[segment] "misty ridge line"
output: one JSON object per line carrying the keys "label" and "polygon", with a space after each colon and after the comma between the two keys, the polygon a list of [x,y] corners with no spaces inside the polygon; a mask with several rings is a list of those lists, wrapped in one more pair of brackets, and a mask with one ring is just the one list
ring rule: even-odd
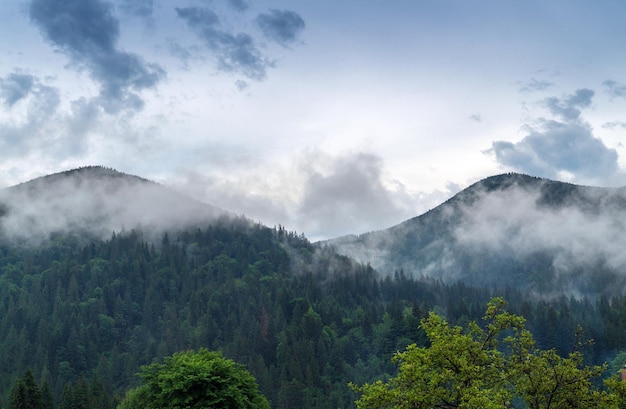
{"label": "misty ridge line", "polygon": [[[387,229],[360,235],[345,236],[316,243],[313,255],[294,259],[304,270],[308,264],[323,265],[339,274],[344,263],[356,262],[370,266],[384,276],[401,271],[408,275],[439,280],[448,283],[462,281],[476,285],[501,288],[508,286],[521,287],[529,293],[545,297],[565,293],[577,296],[603,292],[618,292],[626,289],[626,228],[626,188],[602,188],[576,185],[512,173],[486,178],[470,186],[428,212]],[[157,244],[163,233],[193,229],[218,221],[245,222],[227,211],[199,201],[152,181],[99,166],[91,166],[45,176],[0,190],[0,237],[20,243],[39,245],[56,233],[68,233],[91,238],[106,239],[116,232],[139,230]],[[331,265],[328,255],[336,253],[349,258]]]}
{"label": "misty ridge line", "polygon": [[102,239],[110,237],[111,233],[136,228],[154,233],[170,230],[178,230],[212,221],[230,213],[226,211],[196,200],[150,180],[116,171],[112,169],[99,166],[90,166],[45,176],[4,189],[0,191],[0,231],[3,238],[36,244],[46,239],[53,233],[79,233]]}
{"label": "misty ridge line", "polygon": [[501,288],[510,285],[525,288],[528,292],[546,296],[556,293],[578,296],[606,291],[618,293],[626,289],[626,255],[623,251],[626,245],[626,189],[582,186],[511,173],[484,179],[472,185],[440,205],[424,214],[387,229],[356,236],[347,236],[328,241],[339,253],[352,257],[361,263],[369,263],[382,274],[393,274],[401,270],[409,275],[436,278],[448,283],[458,281]]}

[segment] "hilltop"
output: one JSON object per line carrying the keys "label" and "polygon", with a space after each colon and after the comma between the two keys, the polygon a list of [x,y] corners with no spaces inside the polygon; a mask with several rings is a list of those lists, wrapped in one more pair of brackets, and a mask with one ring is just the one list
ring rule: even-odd
{"label": "hilltop", "polygon": [[509,286],[522,289],[530,294],[548,295],[552,294],[595,295],[602,293],[616,294],[626,290],[626,260],[622,250],[626,244],[626,189],[582,186],[513,173],[490,177],[473,184],[439,206],[424,214],[384,230],[363,234],[342,237],[325,242],[339,252],[371,265],[383,274],[391,274],[400,270],[409,275],[430,277],[450,283],[460,280],[469,284],[502,288]]}
{"label": "hilltop", "polygon": [[85,236],[108,237],[113,232],[135,229],[158,233],[170,229],[181,229],[214,219],[226,212],[213,206],[198,201],[150,180],[98,166],[90,166],[41,177],[0,191],[0,230],[5,238],[32,242],[41,240],[58,233],[71,233]]}

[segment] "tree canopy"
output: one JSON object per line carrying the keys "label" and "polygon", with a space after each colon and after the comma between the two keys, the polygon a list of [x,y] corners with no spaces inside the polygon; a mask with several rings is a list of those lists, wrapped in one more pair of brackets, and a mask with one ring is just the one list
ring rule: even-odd
{"label": "tree canopy", "polygon": [[[469,321],[480,322],[487,302],[495,295],[505,295],[508,310],[527,319],[525,327],[532,332],[536,345],[566,358],[574,345],[574,333],[579,324],[596,343],[581,348],[586,364],[612,362],[612,374],[624,366],[625,360],[626,295],[594,299],[562,297],[535,299],[520,289],[497,290],[458,283],[448,284],[399,272],[382,276],[370,267],[335,254],[329,246],[315,246],[299,235],[279,227],[273,229],[236,220],[224,220],[196,229],[172,232],[156,238],[138,230],[116,233],[106,240],[81,241],[72,234],[58,234],[40,246],[26,246],[0,241],[0,392],[0,407],[9,408],[11,390],[29,368],[43,393],[45,385],[55,405],[61,409],[69,402],[84,402],[82,375],[88,381],[91,400],[111,409],[134,383],[140,367],[178,352],[206,347],[244,365],[256,379],[259,389],[275,408],[352,408],[358,396],[348,385],[348,380],[360,385],[378,379],[388,379],[398,372],[390,357],[414,343],[423,348],[429,341],[419,323],[431,311],[444,311],[447,323],[465,328]],[[105,393],[109,403],[100,397]]]}
{"label": "tree canopy", "polygon": [[221,353],[202,348],[198,352],[190,351],[177,353],[170,357],[166,357],[163,363],[155,363],[142,367],[140,375],[143,380],[144,384],[128,392],[125,398],[118,407],[119,409],[160,408],[180,409],[185,408],[197,409],[212,408],[237,409],[269,409],[269,404],[267,400],[259,391],[256,381],[244,367],[229,359],[224,358]]}
{"label": "tree canopy", "polygon": [[26,371],[25,375],[20,379],[12,389],[10,398],[9,409],[44,409],[44,397],[40,388],[36,383],[31,371]]}
{"label": "tree canopy", "polygon": [[432,312],[420,322],[430,344],[421,348],[413,344],[394,356],[393,361],[400,366],[398,374],[385,382],[381,380],[359,386],[352,384],[353,389],[363,395],[356,401],[358,409],[381,408],[498,408],[509,407],[515,402],[532,409],[567,408],[618,408],[624,386],[612,379],[607,382],[611,390],[602,389],[593,381],[600,376],[605,368],[601,366],[584,366],[582,354],[576,350],[564,357],[558,355],[554,349],[544,350],[537,347],[531,333],[525,327],[525,318],[505,311],[503,298],[496,298],[489,302],[485,316],[486,324],[483,328],[473,321],[464,329],[459,326],[450,326],[441,316]]}

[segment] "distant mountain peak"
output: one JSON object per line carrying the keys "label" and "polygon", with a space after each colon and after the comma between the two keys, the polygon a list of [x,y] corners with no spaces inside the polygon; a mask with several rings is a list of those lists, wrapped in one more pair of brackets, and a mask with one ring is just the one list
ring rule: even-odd
{"label": "distant mountain peak", "polygon": [[623,254],[626,242],[626,189],[582,186],[514,173],[509,173],[486,178],[473,184],[436,208],[388,229],[357,236],[348,236],[328,241],[339,253],[370,264],[385,275],[401,270],[411,275],[428,276],[448,282],[463,281],[474,284],[498,287],[513,286],[544,295],[551,293],[590,294],[606,291],[620,292],[626,289],[626,258]]}
{"label": "distant mountain peak", "polygon": [[523,187],[536,185],[545,181],[546,179],[519,173],[506,173],[488,177],[477,182],[476,185],[480,186],[488,191],[499,190],[505,189],[514,185],[522,186]]}
{"label": "distant mountain peak", "polygon": [[49,185],[71,179],[79,183],[83,181],[95,182],[107,179],[125,179],[139,182],[156,183],[147,179],[137,176],[124,173],[114,169],[103,166],[96,165],[81,167],[46,175],[30,180],[8,188],[8,189],[17,188],[21,188],[29,186]]}
{"label": "distant mountain peak", "polygon": [[0,191],[0,234],[10,238],[16,237],[22,240],[43,239],[55,232],[85,232],[92,235],[106,236],[115,231],[137,228],[153,230],[179,229],[205,222],[225,213],[225,211],[183,195],[153,181],[101,166],[88,166],[40,177]]}

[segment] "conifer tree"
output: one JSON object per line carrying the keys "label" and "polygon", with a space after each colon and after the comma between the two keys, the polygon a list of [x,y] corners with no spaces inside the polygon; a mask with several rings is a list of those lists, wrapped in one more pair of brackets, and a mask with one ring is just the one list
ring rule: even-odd
{"label": "conifer tree", "polygon": [[9,409],[44,409],[44,404],[41,390],[35,381],[31,371],[27,370],[23,378],[19,379],[12,390],[10,398]]}

